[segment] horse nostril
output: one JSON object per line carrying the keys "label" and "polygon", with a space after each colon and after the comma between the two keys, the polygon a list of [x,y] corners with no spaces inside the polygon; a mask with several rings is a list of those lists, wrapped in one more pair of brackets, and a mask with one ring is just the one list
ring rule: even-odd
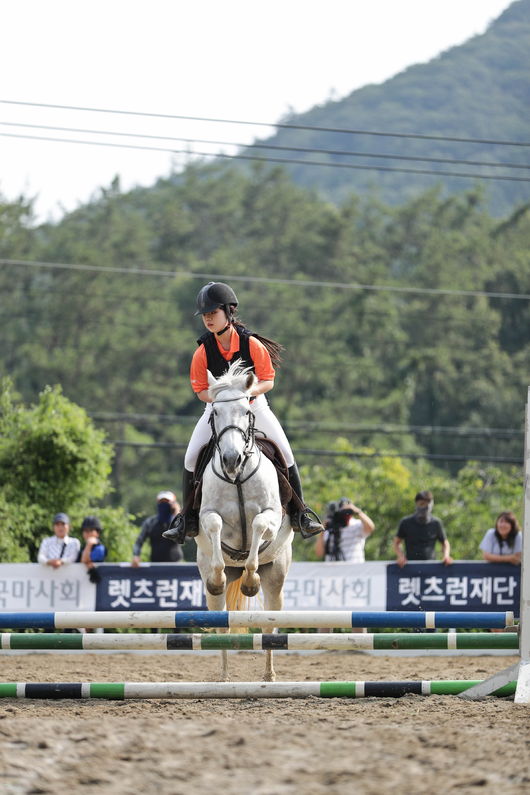
{"label": "horse nostril", "polygon": [[228,471],[232,471],[236,469],[240,466],[242,459],[241,455],[233,452],[231,453],[224,453],[222,457],[223,465]]}

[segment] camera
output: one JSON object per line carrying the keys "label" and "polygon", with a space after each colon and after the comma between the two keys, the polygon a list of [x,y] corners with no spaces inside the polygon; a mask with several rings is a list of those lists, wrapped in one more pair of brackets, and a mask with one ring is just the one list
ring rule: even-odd
{"label": "camera", "polygon": [[340,529],[347,526],[351,518],[355,514],[351,508],[342,508],[334,512],[332,519],[332,527],[335,529]]}

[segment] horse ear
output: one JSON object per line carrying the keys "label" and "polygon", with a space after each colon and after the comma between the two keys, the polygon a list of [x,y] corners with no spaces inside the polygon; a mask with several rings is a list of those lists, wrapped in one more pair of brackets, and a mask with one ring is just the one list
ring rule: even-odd
{"label": "horse ear", "polygon": [[251,389],[254,384],[257,380],[256,376],[255,376],[254,372],[250,371],[247,375],[245,383],[245,390],[247,391]]}
{"label": "horse ear", "polygon": [[209,370],[207,370],[207,374],[208,382],[210,388],[214,386],[217,382],[217,380],[212,374]]}

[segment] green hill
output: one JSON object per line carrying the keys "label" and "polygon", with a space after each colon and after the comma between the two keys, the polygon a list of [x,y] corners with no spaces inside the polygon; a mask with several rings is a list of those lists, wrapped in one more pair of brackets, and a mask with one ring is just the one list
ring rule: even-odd
{"label": "green hill", "polygon": [[[425,64],[416,65],[379,85],[367,85],[339,101],[330,101],[305,113],[282,119],[282,123],[302,126],[419,134],[424,135],[523,142],[530,140],[530,0],[516,0],[483,34],[447,51]],[[369,158],[369,154],[528,164],[529,149],[525,147],[419,139],[279,128],[273,137],[256,142],[275,146],[355,151],[363,154],[362,158],[326,154],[248,149],[244,152],[300,160],[303,164],[286,166],[296,184],[318,190],[325,198],[340,202],[351,193],[376,192],[383,201],[395,204],[409,200],[440,181],[448,192],[462,191],[473,186],[476,180],[457,177],[424,175],[308,165],[311,160],[395,168],[423,169],[491,175],[498,174],[520,177],[530,176],[525,170]],[[530,196],[530,182],[480,180],[486,186],[489,208],[498,216]]]}

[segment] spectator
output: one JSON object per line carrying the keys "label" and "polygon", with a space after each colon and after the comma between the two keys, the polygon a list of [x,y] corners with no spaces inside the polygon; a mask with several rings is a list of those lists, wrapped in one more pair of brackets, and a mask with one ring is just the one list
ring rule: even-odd
{"label": "spectator", "polygon": [[[435,545],[438,540],[442,545],[442,562],[446,565],[452,564],[453,560],[450,556],[450,545],[441,520],[432,514],[434,503],[433,496],[430,491],[420,491],[415,498],[415,513],[402,519],[393,543],[395,553],[397,557],[396,562],[402,568],[408,561],[435,560]],[[403,542],[405,546],[405,554],[402,548]]]}
{"label": "spectator", "polygon": [[338,503],[329,503],[328,508],[328,515],[326,520],[324,533],[318,537],[315,547],[316,554],[328,561],[345,561],[353,563],[361,563],[365,562],[364,548],[366,539],[374,530],[375,526],[371,518],[347,498],[343,497]]}
{"label": "spectator", "polygon": [[139,534],[133,547],[132,567],[136,567],[140,565],[141,550],[144,543],[148,539],[151,547],[150,562],[179,562],[183,556],[179,543],[163,538],[162,534],[168,529],[172,520],[180,511],[180,506],[173,492],[166,490],[158,493],[157,498],[157,513],[147,518],[143,523]]}
{"label": "spectator", "polygon": [[481,542],[479,547],[482,551],[484,560],[489,562],[510,563],[516,565],[521,564],[522,544],[522,535],[520,527],[514,514],[510,511],[505,511],[500,513],[495,522],[495,526],[487,530]]}
{"label": "spectator", "polygon": [[100,536],[102,529],[101,523],[97,517],[93,516],[88,516],[83,519],[81,527],[84,545],[80,550],[77,561],[85,564],[90,580],[95,583],[99,582],[101,578],[97,570],[96,563],[104,562],[107,552],[106,548],[102,542]]}
{"label": "spectator", "polygon": [[80,548],[80,543],[78,539],[69,536],[70,526],[70,520],[67,514],[60,512],[55,515],[53,519],[53,529],[54,535],[43,539],[40,545],[37,559],[39,563],[50,566],[57,569],[63,566],[77,561]]}

